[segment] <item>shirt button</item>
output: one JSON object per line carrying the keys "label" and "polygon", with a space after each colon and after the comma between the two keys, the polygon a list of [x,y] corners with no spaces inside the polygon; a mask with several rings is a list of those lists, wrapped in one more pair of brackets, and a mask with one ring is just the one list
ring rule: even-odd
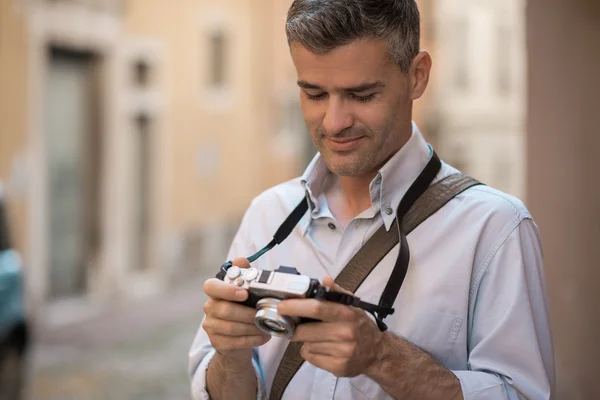
{"label": "shirt button", "polygon": [[391,207],[387,207],[389,208],[386,208],[385,213],[388,215],[392,215],[393,213],[393,209]]}
{"label": "shirt button", "polygon": [[336,229],[336,225],[330,222],[328,225],[328,226],[331,230],[335,230]]}

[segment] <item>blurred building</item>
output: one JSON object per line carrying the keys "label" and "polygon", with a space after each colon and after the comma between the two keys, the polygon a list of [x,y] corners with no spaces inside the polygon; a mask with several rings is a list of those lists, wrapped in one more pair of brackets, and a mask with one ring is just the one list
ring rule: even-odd
{"label": "blurred building", "polygon": [[435,135],[440,154],[449,163],[489,185],[521,198],[525,195],[524,190],[525,113],[526,109],[525,52],[525,4],[523,0],[488,1],[466,0],[436,0],[433,12],[436,48],[433,84],[434,105],[430,111],[430,130]]}
{"label": "blurred building", "polygon": [[[175,8],[171,2],[139,0],[0,0],[1,118],[0,179],[5,181],[17,235],[16,242],[27,260],[30,291],[35,306],[73,298],[98,303],[156,293],[174,283],[218,268],[249,200],[268,187],[300,174],[314,154],[300,109],[295,70],[290,58],[284,30],[285,15],[291,0],[179,0]],[[425,100],[420,102],[415,118],[422,118]]]}
{"label": "blurred building", "polygon": [[[161,207],[147,178],[136,179],[146,165],[160,173],[162,161],[154,162],[150,121],[158,120],[164,111],[156,83],[145,78],[144,63],[157,63],[158,46],[130,47],[123,26],[123,4],[117,1],[24,1],[2,0],[0,34],[2,41],[0,57],[2,68],[2,138],[9,144],[0,148],[2,164],[0,176],[6,183],[11,213],[17,229],[16,243],[26,259],[28,283],[33,304],[37,306],[60,299],[77,297],[106,299],[121,295],[136,274],[147,278],[154,271],[153,242],[162,223],[159,212],[149,223],[149,215]],[[164,135],[156,135],[157,140],[164,140]]]}
{"label": "blurred building", "polygon": [[30,296],[35,307],[67,298],[99,303],[164,291],[172,283],[218,268],[239,220],[252,197],[269,186],[299,174],[310,153],[299,112],[297,94],[289,78],[293,72],[282,27],[287,4],[275,1],[179,1],[176,7],[165,1],[0,0],[0,177],[6,188],[17,245],[26,259]]}

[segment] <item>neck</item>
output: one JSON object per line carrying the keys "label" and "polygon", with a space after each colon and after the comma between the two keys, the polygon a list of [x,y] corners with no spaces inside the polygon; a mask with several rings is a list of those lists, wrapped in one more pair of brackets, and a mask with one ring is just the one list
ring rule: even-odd
{"label": "neck", "polygon": [[376,175],[376,172],[366,176],[360,177],[336,176],[327,194],[327,197],[330,209],[337,220],[345,226],[353,219],[371,206],[371,198],[369,188],[370,183]]}
{"label": "neck", "polygon": [[337,186],[340,193],[348,204],[350,208],[354,209],[356,211],[357,215],[371,206],[371,198],[369,189],[370,183],[375,177],[377,173],[373,173],[363,177],[354,177],[342,176],[337,179]]}

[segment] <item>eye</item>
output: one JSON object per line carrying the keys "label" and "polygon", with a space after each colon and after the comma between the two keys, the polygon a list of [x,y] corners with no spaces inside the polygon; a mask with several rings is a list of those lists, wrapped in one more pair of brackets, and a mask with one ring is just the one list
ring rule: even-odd
{"label": "eye", "polygon": [[307,99],[315,101],[321,100],[325,98],[327,94],[328,93],[324,92],[316,94],[311,94],[307,92],[305,92],[305,95]]}
{"label": "eye", "polygon": [[350,93],[349,96],[351,99],[357,101],[366,103],[372,100],[376,97],[376,93],[368,94],[370,95],[361,96],[354,94]]}

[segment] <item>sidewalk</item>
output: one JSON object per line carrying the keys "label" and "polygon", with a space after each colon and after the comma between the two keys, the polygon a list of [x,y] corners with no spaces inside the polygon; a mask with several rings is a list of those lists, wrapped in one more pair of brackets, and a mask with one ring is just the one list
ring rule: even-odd
{"label": "sidewalk", "polygon": [[37,333],[31,355],[32,371],[30,383],[29,398],[33,400],[94,400],[98,399],[133,400],[170,400],[190,398],[189,385],[187,374],[187,353],[203,316],[202,308],[205,298],[202,290],[203,278],[158,297],[133,303],[116,310],[104,311],[87,320],[60,326],[41,326]]}

